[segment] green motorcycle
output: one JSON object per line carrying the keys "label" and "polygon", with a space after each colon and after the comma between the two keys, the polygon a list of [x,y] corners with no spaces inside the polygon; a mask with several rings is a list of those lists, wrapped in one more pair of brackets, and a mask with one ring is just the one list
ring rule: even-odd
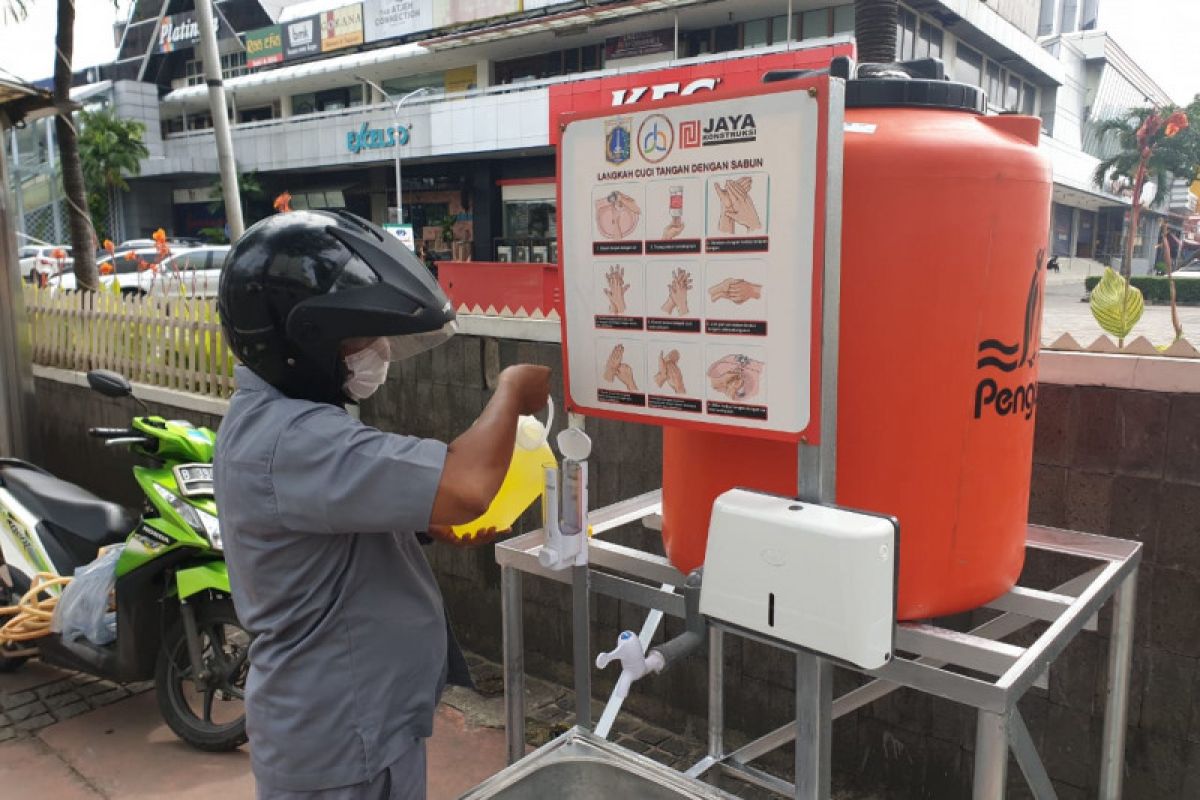
{"label": "green motorcycle", "polygon": [[[183,740],[202,750],[226,751],[247,742],[243,702],[251,637],[239,623],[232,603],[212,480],[214,431],[156,416],[135,417],[129,428],[92,428],[88,433],[111,446],[126,446],[149,465],[133,467],[134,477],[146,496],[141,515],[104,500],[25,461],[0,458],[0,607],[14,604],[28,589],[38,572],[72,576],[77,568],[93,562],[102,546],[125,544],[115,565],[115,639],[106,645],[53,633],[33,641],[0,644],[0,671],[12,671],[33,655],[46,663],[124,684],[154,678],[159,707],[170,728]],[[89,386],[109,398],[137,397],[126,378],[98,369],[87,374]]]}

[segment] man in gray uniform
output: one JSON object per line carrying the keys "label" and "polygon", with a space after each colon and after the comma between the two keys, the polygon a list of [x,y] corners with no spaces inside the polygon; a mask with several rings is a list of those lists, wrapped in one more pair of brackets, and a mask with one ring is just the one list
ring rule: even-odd
{"label": "man in gray uniform", "polygon": [[[220,317],[230,344],[243,363],[236,371],[237,389],[218,435],[214,478],[236,610],[253,636],[246,690],[247,729],[260,799],[361,800],[425,798],[425,739],[431,736],[434,710],[457,649],[447,627],[440,594],[417,537],[424,533],[458,543],[445,527],[469,521],[483,512],[500,486],[512,455],[518,415],[540,411],[549,392],[548,369],[532,366],[513,366],[501,374],[496,392],[475,425],[450,444],[380,432],[350,417],[343,405],[366,398],[385,381],[388,363],[443,341],[453,329],[453,310],[423,265],[394,238],[366,221],[345,213],[295,212],[273,216],[248,230],[227,257],[220,288]],[[492,541],[495,531],[483,531],[474,543]]]}

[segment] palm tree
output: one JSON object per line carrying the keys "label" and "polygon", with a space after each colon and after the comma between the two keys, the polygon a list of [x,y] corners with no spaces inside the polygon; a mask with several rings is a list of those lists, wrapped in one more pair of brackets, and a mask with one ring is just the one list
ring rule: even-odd
{"label": "palm tree", "polygon": [[[95,253],[97,242],[90,222],[83,172],[70,107],[75,15],[74,0],[57,0],[56,54],[54,72],[53,99],[58,111],[55,121],[55,133],[58,144],[64,192],[68,203],[69,226],[77,285],[83,288],[97,288],[98,280]],[[29,0],[3,0],[3,22],[16,23],[26,18]]]}
{"label": "palm tree", "polygon": [[116,234],[109,226],[109,212],[115,205],[117,192],[129,190],[126,176],[140,174],[140,162],[150,154],[143,141],[145,125],[138,121],[119,118],[110,109],[94,112],[83,112],[80,116],[79,148],[93,222],[98,238],[109,238]]}
{"label": "palm tree", "polygon": [[[1140,217],[1142,186],[1150,179],[1157,185],[1153,203],[1161,203],[1168,195],[1173,177],[1182,179],[1191,184],[1200,174],[1200,96],[1185,109],[1172,107],[1131,109],[1122,116],[1099,121],[1095,129],[1101,140],[1111,142],[1116,147],[1113,155],[1099,162],[1093,173],[1093,183],[1101,189],[1113,178],[1118,176],[1130,178],[1134,187],[1122,274],[1130,275],[1132,247]],[[1165,123],[1176,113],[1181,113],[1189,123],[1168,133]],[[1156,127],[1147,135],[1145,128],[1148,120],[1156,120]]]}
{"label": "palm tree", "polygon": [[[238,173],[238,191],[244,202],[260,200],[266,195],[257,172]],[[209,192],[211,201],[208,206],[210,213],[216,214],[223,213],[225,207],[223,189],[223,182],[219,173],[210,185]]]}
{"label": "palm tree", "polygon": [[[53,98],[58,111],[55,121],[55,133],[59,151],[64,193],[67,199],[69,225],[75,276],[79,287],[94,290],[98,285],[98,276],[95,254],[99,244],[92,228],[88,207],[84,177],[75,128],[70,113],[75,16],[74,0],[57,0],[56,52],[53,89]],[[23,4],[25,0],[12,0]]]}
{"label": "palm tree", "polygon": [[896,29],[898,18],[898,0],[855,0],[855,35],[859,60],[864,63],[890,63],[896,60]]}

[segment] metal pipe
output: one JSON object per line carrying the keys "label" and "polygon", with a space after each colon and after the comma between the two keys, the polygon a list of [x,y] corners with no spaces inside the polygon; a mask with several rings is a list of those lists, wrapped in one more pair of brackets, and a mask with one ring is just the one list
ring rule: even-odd
{"label": "metal pipe", "polygon": [[244,227],[237,171],[223,84],[221,64],[217,46],[216,28],[213,17],[212,0],[200,0],[196,5],[201,37],[200,44],[212,118],[227,221],[229,227],[230,241],[236,242],[244,232]]}
{"label": "metal pipe", "polygon": [[723,740],[724,718],[724,631],[713,627],[709,632],[708,743],[708,756],[718,760],[724,757],[724,744]]}
{"label": "metal pipe", "polygon": [[517,568],[501,566],[502,631],[503,665],[505,695],[507,759],[510,765],[524,757],[525,745],[525,726],[524,707],[525,685],[523,619],[523,575]]}
{"label": "metal pipe", "polygon": [[795,797],[799,800],[828,800],[831,794],[832,679],[833,675],[832,664],[816,655],[808,653],[796,653],[796,708]]}
{"label": "metal pipe", "polygon": [[1008,716],[1004,714],[981,710],[978,712],[975,750],[973,800],[1004,800],[1008,759]]}
{"label": "metal pipe", "polygon": [[1100,800],[1117,800],[1121,797],[1131,664],[1133,644],[1133,624],[1136,598],[1137,572],[1136,566],[1123,581],[1113,600],[1113,625],[1109,651],[1105,714],[1102,739],[1101,771],[1099,793]]}
{"label": "metal pipe", "polygon": [[576,710],[576,724],[584,728],[590,728],[592,723],[591,710],[591,677],[592,661],[590,653],[590,577],[589,568],[585,565],[572,568],[573,652]]}

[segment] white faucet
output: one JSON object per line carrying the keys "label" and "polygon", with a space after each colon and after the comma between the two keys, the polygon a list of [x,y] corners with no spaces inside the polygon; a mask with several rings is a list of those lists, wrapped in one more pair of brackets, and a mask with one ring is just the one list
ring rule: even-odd
{"label": "white faucet", "polygon": [[622,667],[622,672],[613,691],[613,697],[622,700],[626,697],[632,683],[648,674],[661,672],[665,666],[664,658],[656,649],[647,654],[643,654],[641,642],[636,634],[631,631],[624,631],[619,635],[616,649],[610,652],[599,654],[596,660],[597,668],[604,669],[614,660],[620,660]]}

